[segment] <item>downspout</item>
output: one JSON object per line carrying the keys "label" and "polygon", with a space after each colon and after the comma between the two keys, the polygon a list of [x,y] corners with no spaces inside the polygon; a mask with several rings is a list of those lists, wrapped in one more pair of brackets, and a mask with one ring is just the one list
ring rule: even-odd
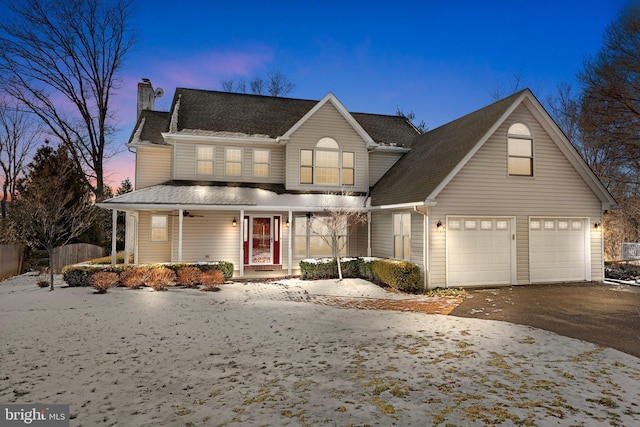
{"label": "downspout", "polygon": [[429,277],[430,273],[429,262],[429,247],[430,241],[429,236],[430,232],[429,223],[429,216],[427,212],[427,208],[425,208],[425,212],[420,211],[417,206],[414,206],[414,211],[423,215],[423,274],[423,287],[425,291],[429,289]]}

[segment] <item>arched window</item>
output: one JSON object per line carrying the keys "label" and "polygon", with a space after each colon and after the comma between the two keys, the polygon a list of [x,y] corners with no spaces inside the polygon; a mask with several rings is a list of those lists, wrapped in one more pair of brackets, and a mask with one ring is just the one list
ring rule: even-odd
{"label": "arched window", "polygon": [[521,123],[515,123],[509,127],[507,138],[508,142],[508,174],[511,176],[533,176],[533,137],[529,128],[525,125]]}
{"label": "arched window", "polygon": [[355,152],[341,151],[337,141],[329,137],[324,137],[319,140],[313,150],[303,148],[300,152],[300,184],[339,185],[351,186],[355,185]]}

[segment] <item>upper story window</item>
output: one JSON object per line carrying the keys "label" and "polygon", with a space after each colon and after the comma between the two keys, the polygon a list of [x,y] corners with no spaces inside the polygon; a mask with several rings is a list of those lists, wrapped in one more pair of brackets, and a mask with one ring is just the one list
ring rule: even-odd
{"label": "upper story window", "polygon": [[320,139],[313,150],[303,148],[300,152],[300,184],[306,184],[341,185],[355,185],[355,152],[341,151],[338,144],[333,138],[327,137]]}
{"label": "upper story window", "polygon": [[508,131],[508,174],[511,176],[533,176],[533,137],[529,128],[525,125],[521,123],[516,123],[511,125]]}
{"label": "upper story window", "polygon": [[225,148],[225,175],[230,176],[238,176],[242,175],[242,149],[238,148]]}
{"label": "upper story window", "polygon": [[151,219],[150,224],[151,228],[150,239],[153,243],[154,242],[168,241],[168,219],[167,215],[151,215]]}
{"label": "upper story window", "polygon": [[198,175],[213,175],[214,167],[214,146],[196,146],[196,167]]}
{"label": "upper story window", "polygon": [[262,149],[253,149],[253,173],[254,177],[269,177],[270,163],[270,150]]}

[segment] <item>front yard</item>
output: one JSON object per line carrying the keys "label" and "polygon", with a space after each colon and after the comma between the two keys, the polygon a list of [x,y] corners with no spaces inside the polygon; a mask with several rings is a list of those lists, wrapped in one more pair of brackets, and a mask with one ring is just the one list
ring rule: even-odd
{"label": "front yard", "polygon": [[[0,323],[3,329],[0,341],[0,402],[70,403],[73,425],[356,425],[621,425],[639,424],[640,360],[620,352],[528,327],[499,322],[384,309],[410,298],[417,304],[439,304],[444,313],[453,301],[392,293],[362,280],[297,281],[221,284],[219,292],[203,292],[193,289],[171,289],[167,292],[114,288],[104,295],[96,295],[91,288],[64,288],[61,281],[53,293],[36,287],[35,276],[24,275],[0,283]],[[389,301],[386,307],[372,307],[367,301]]]}

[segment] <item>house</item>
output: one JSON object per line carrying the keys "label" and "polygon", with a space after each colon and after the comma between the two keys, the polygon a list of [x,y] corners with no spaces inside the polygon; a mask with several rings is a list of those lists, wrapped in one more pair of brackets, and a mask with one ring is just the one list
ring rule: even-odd
{"label": "house", "polygon": [[603,245],[601,227],[603,211],[618,207],[613,199],[530,91],[524,90],[422,135],[404,117],[349,112],[332,93],[317,101],[177,88],[169,113],[153,111],[153,89],[148,81],[139,84],[139,99],[146,99],[127,147],[136,152],[136,191],[101,202],[102,208],[127,212],[127,252],[133,254],[136,263],[168,261],[181,262],[224,260],[234,263],[236,276],[246,276],[253,270],[270,270],[284,275],[298,272],[300,259],[331,255],[331,250],[321,237],[328,207],[366,208],[369,222],[343,231],[347,242],[342,255],[390,257],[412,261],[422,268],[425,288],[603,280]]}

